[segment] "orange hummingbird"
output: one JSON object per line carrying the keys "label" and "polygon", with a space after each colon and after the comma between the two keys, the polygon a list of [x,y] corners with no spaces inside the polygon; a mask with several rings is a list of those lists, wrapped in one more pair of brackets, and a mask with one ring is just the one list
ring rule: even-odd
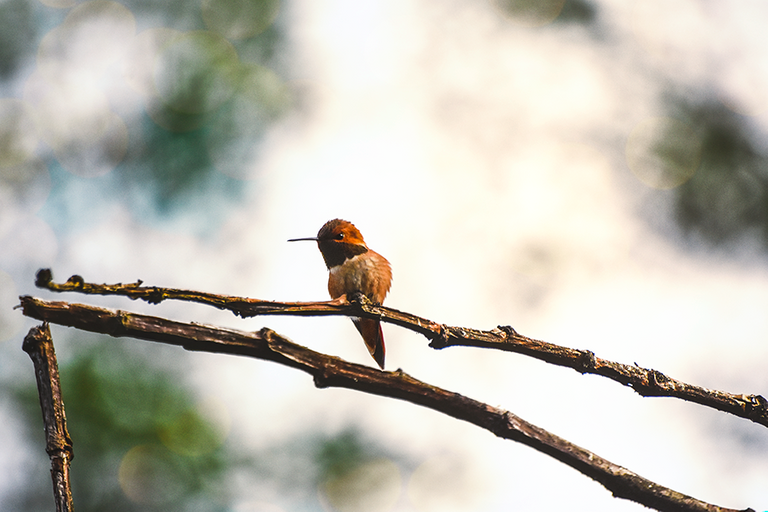
{"label": "orange hummingbird", "polygon": [[[349,296],[357,292],[363,293],[368,299],[375,303],[382,303],[391,286],[392,274],[390,264],[383,256],[368,248],[359,230],[351,223],[345,220],[335,219],[325,223],[319,231],[316,237],[291,239],[287,241],[316,241],[329,271],[328,289],[332,299],[337,299],[343,296]],[[382,328],[379,320],[353,317],[353,322],[363,338],[370,353],[379,366],[384,370],[385,350]]]}

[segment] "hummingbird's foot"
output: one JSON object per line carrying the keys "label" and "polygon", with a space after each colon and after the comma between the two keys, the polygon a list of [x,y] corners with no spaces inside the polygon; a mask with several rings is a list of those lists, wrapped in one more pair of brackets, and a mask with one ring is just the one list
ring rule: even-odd
{"label": "hummingbird's foot", "polygon": [[351,303],[355,303],[363,305],[371,305],[380,306],[381,303],[374,301],[362,292],[357,291],[352,294],[349,300]]}

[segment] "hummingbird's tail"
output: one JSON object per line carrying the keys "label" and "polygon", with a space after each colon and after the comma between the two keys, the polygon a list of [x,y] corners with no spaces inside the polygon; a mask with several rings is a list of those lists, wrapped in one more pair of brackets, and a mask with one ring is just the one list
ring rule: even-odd
{"label": "hummingbird's tail", "polygon": [[367,318],[353,318],[353,322],[363,338],[370,353],[382,370],[384,369],[385,355],[385,347],[383,338],[383,334],[380,322],[381,321]]}

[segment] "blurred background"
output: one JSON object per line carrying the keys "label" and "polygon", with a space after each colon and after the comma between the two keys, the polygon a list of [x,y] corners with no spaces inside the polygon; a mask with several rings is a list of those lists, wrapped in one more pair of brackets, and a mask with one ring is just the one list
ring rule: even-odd
{"label": "blurred background", "polygon": [[[527,336],[594,352],[600,357],[653,368],[690,383],[731,392],[768,394],[768,138],[768,4],[758,1],[472,0],[257,0],[147,1],[0,0],[0,341],[0,510],[52,510],[53,499],[33,370],[20,342],[33,323],[13,309],[22,293],[250,330],[268,326],[311,349],[374,365],[351,322],[344,318],[260,318],[245,320],[200,305],[165,303],[156,307],[119,298],[51,294],[32,285],[37,268],[51,267],[58,282],[76,273],[93,282],[132,282],[288,301],[326,299],[327,272],[314,244],[286,244],[287,238],[311,236],[330,218],[350,219],[392,264],[395,278],[387,305],[453,325],[487,329],[508,323]],[[643,510],[543,454],[415,405],[343,390],[315,389],[310,377],[265,361],[197,353],[135,340],[104,337],[53,326],[73,447],[74,500],[78,510],[288,511]],[[768,510],[768,433],[763,426],[677,400],[640,397],[613,382],[499,351],[459,348],[434,351],[416,334],[385,324],[389,368],[503,408],[667,487],[722,506]]]}

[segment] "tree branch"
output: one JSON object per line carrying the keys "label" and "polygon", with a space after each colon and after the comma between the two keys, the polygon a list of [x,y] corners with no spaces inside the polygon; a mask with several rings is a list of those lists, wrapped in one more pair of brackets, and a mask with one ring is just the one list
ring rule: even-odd
{"label": "tree branch", "polygon": [[603,376],[630,387],[643,397],[673,397],[729,413],[768,427],[768,400],[760,394],[734,394],[692,385],[669,377],[659,371],[620,363],[596,357],[592,351],[574,349],[530,338],[519,334],[511,326],[501,326],[490,331],[448,326],[415,315],[372,303],[363,296],[354,297],[348,302],[331,301],[325,302],[277,302],[169,288],[142,286],[142,282],[109,285],[86,283],[81,276],[72,276],[63,284],[53,283],[50,269],[42,269],[37,273],[36,286],[57,292],[72,291],[89,294],[120,295],[156,304],[168,299],[202,303],[226,310],[244,318],[261,315],[321,316],[336,315],[370,317],[400,326],[421,334],[429,339],[431,348],[440,349],[453,346],[489,348],[522,354],[556,365],[571,368],[583,374],[593,374]]}
{"label": "tree branch", "polygon": [[417,380],[401,371],[383,372],[371,367],[350,363],[338,358],[322,354],[296,344],[267,328],[251,333],[180,322],[122,311],[115,311],[79,304],[46,301],[28,296],[20,297],[24,315],[46,321],[118,337],[126,336],[181,346],[189,350],[242,355],[273,361],[305,372],[312,376],[317,387],[341,387],[408,401],[468,422],[490,431],[499,437],[519,442],[551,456],[599,482],[617,497],[624,498],[661,511],[708,511],[735,512],[690,497],[657,484],[525,421],[509,412]]}
{"label": "tree branch", "polygon": [[74,456],[72,443],[67,429],[65,412],[62,397],[56,356],[48,324],[44,323],[31,329],[25,338],[22,347],[29,355],[34,365],[39,396],[46,436],[46,449],[51,461],[51,474],[57,512],[71,512],[73,508],[70,480],[70,464]]}

